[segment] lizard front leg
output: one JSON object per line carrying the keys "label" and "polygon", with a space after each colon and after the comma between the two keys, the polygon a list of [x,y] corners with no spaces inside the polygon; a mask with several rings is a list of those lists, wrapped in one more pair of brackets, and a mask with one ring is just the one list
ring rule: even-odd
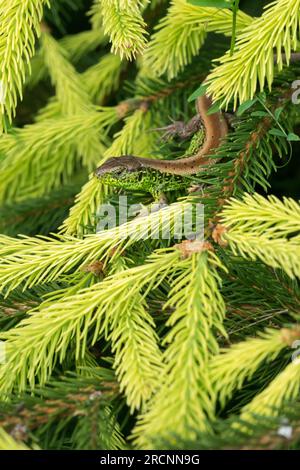
{"label": "lizard front leg", "polygon": [[187,139],[193,135],[202,128],[202,123],[201,118],[198,114],[193,117],[186,123],[182,121],[173,121],[172,124],[163,127],[152,129],[154,131],[165,131],[161,138],[161,139],[165,141],[171,138],[178,137],[183,140]]}

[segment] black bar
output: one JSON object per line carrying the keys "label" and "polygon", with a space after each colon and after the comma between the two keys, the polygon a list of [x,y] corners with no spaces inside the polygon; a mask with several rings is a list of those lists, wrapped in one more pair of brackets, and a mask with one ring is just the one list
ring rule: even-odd
{"label": "black bar", "polygon": [[210,470],[217,465],[219,470],[228,467],[243,470],[245,466],[251,467],[253,470],[257,470],[256,467],[262,465],[267,469],[271,465],[281,466],[281,465],[298,468],[300,460],[300,451],[233,451],[229,450],[223,451],[199,451],[195,450],[191,451],[93,451],[74,451],[1,451],[0,456],[1,468],[4,468],[4,463],[14,464],[29,465],[33,466],[37,464],[38,468],[42,468],[49,464],[53,469],[53,464],[77,465],[84,464],[87,466],[82,470],[87,470],[101,466],[116,466],[126,468],[136,468],[142,466],[178,465],[185,466],[189,465],[196,466],[200,466],[206,470]]}

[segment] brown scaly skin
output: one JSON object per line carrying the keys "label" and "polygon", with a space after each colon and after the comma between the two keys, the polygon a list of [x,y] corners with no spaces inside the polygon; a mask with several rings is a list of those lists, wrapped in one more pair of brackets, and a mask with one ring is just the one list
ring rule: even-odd
{"label": "brown scaly skin", "polygon": [[176,160],[157,160],[129,155],[118,157],[111,157],[102,165],[96,169],[95,174],[98,178],[110,173],[122,173],[124,170],[128,172],[134,172],[143,169],[152,169],[164,173],[176,175],[190,175],[198,173],[209,166],[213,165],[217,159],[207,157],[213,154],[228,133],[228,127],[226,121],[220,111],[209,115],[207,113],[208,109],[213,105],[210,97],[205,95],[198,98],[196,102],[196,109],[205,130],[205,140],[198,152],[190,157],[183,158]]}

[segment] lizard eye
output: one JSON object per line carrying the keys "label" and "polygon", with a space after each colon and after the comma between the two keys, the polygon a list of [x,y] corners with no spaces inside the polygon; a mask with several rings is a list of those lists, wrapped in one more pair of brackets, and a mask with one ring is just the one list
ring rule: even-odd
{"label": "lizard eye", "polygon": [[120,166],[112,170],[112,173],[119,175],[122,174],[125,170],[125,168]]}

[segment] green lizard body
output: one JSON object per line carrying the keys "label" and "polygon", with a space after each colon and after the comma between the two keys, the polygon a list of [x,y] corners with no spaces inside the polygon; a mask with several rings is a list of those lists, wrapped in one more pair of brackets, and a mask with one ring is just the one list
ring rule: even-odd
{"label": "green lizard body", "polygon": [[[196,109],[198,114],[186,125],[186,130],[180,122],[175,122],[167,128],[172,128],[178,133],[186,137],[188,132],[191,134],[197,132],[192,139],[190,147],[186,153],[182,158],[173,160],[164,160],[145,158],[129,155],[124,155],[120,157],[111,157],[99,167],[96,169],[95,174],[100,180],[107,184],[120,188],[128,190],[141,190],[149,192],[154,195],[155,198],[164,191],[172,191],[185,188],[191,185],[192,181],[191,176],[204,171],[218,161],[218,157],[211,157],[222,141],[227,136],[228,130],[228,126],[221,112],[210,113],[209,111],[212,104],[211,98],[203,94],[196,101]],[[199,124],[203,125],[199,130]]]}
{"label": "green lizard body", "polygon": [[[192,176],[190,175],[183,176],[179,175],[164,173],[152,168],[143,167],[135,171],[129,171],[125,169],[117,168],[103,175],[99,178],[103,183],[116,188],[131,191],[141,191],[150,193],[155,199],[159,199],[161,193],[179,190],[185,190],[192,185]],[[198,149],[202,146],[205,136],[205,131],[201,128],[192,138],[189,147],[183,157],[187,157],[196,153]]]}

